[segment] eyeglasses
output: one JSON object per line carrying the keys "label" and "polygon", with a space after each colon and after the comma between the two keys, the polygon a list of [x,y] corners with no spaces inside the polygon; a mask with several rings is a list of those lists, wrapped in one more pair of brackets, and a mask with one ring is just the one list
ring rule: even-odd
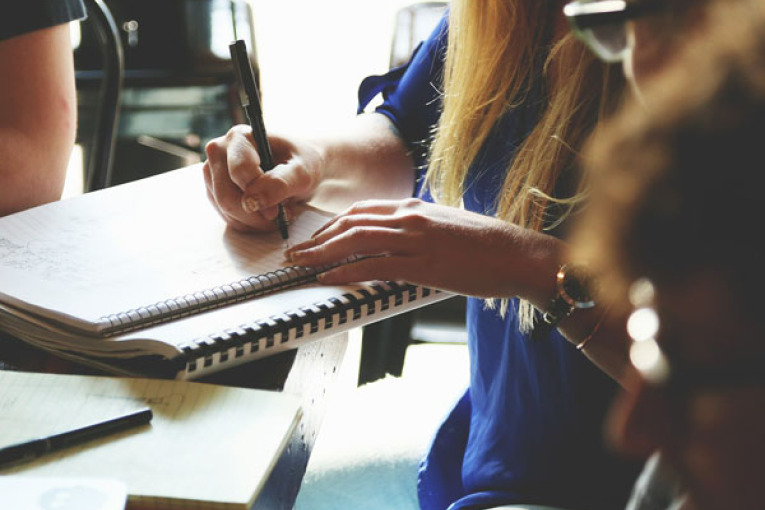
{"label": "eyeglasses", "polygon": [[664,2],[651,2],[629,3],[624,0],[577,0],[564,5],[564,14],[569,22],[576,36],[581,40],[600,58],[606,62],[612,63],[622,61],[625,57],[629,48],[627,38],[627,32],[626,25],[627,21],[647,15],[660,10]]}
{"label": "eyeglasses", "polygon": [[751,386],[765,386],[765,373],[761,359],[753,358],[743,363],[739,363],[735,366],[711,367],[688,367],[678,361],[669,359],[657,341],[660,331],[665,339],[672,334],[665,325],[662,333],[662,324],[654,304],[656,291],[653,284],[648,279],[639,279],[630,287],[630,300],[634,308],[627,321],[627,331],[632,341],[629,351],[630,362],[643,379],[652,387],[671,389],[674,393],[713,388]]}
{"label": "eyeglasses", "polygon": [[630,289],[630,300],[634,308],[627,321],[627,331],[632,341],[629,351],[630,362],[637,371],[645,380],[653,385],[660,386],[666,384],[669,379],[669,364],[667,359],[656,340],[660,325],[658,313],[654,307],[655,288],[649,280],[641,279],[633,283]]}

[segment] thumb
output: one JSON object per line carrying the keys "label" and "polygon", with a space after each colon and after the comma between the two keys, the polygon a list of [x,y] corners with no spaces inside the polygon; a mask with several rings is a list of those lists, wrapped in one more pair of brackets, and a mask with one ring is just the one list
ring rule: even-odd
{"label": "thumb", "polygon": [[303,163],[301,159],[296,158],[285,163],[278,165],[249,184],[245,190],[242,197],[243,207],[250,212],[261,211],[274,207],[280,203],[287,201],[304,200],[311,196],[316,187],[316,181]]}

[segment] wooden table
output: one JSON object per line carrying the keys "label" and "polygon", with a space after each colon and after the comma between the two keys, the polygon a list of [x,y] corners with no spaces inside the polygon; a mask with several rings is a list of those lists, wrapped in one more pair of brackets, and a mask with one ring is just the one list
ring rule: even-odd
{"label": "wooden table", "polygon": [[[295,432],[252,508],[258,510],[292,510],[321,424],[328,398],[345,354],[348,338],[347,333],[342,333],[266,358],[254,361],[199,379],[200,382],[289,392],[300,396],[303,413]],[[96,370],[54,357],[12,338],[4,337],[0,333],[0,369],[14,369],[39,372],[104,375]]]}

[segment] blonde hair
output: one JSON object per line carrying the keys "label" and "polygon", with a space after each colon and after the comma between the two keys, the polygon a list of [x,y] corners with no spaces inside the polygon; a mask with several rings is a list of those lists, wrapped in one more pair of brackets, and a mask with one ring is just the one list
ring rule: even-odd
{"label": "blonde hair", "polygon": [[[556,184],[564,174],[579,182],[576,167],[577,152],[601,115],[614,109],[623,87],[622,71],[599,63],[588,49],[569,33],[552,44],[559,2],[535,0],[456,0],[451,3],[447,52],[443,88],[443,111],[434,135],[425,185],[436,201],[459,207],[464,192],[468,170],[499,119],[510,110],[519,106],[528,98],[531,87],[540,76],[544,78],[544,96],[540,101],[539,121],[519,147],[508,168],[496,206],[497,218],[539,231],[558,225],[569,213],[557,218],[548,217],[548,207],[553,203],[565,204],[569,210],[580,198],[578,192],[571,197],[556,197]],[[522,300],[520,312],[522,330],[529,331],[533,325],[533,307]],[[503,315],[507,309],[507,299],[499,307]]]}

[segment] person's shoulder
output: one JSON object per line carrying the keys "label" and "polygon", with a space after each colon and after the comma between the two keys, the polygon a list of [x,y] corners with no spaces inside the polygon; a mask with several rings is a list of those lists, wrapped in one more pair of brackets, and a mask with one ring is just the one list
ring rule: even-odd
{"label": "person's shoulder", "polygon": [[83,0],[25,0],[21,2],[16,2],[12,9],[8,9],[0,19],[0,40],[7,39],[15,36],[85,18],[86,10]]}

